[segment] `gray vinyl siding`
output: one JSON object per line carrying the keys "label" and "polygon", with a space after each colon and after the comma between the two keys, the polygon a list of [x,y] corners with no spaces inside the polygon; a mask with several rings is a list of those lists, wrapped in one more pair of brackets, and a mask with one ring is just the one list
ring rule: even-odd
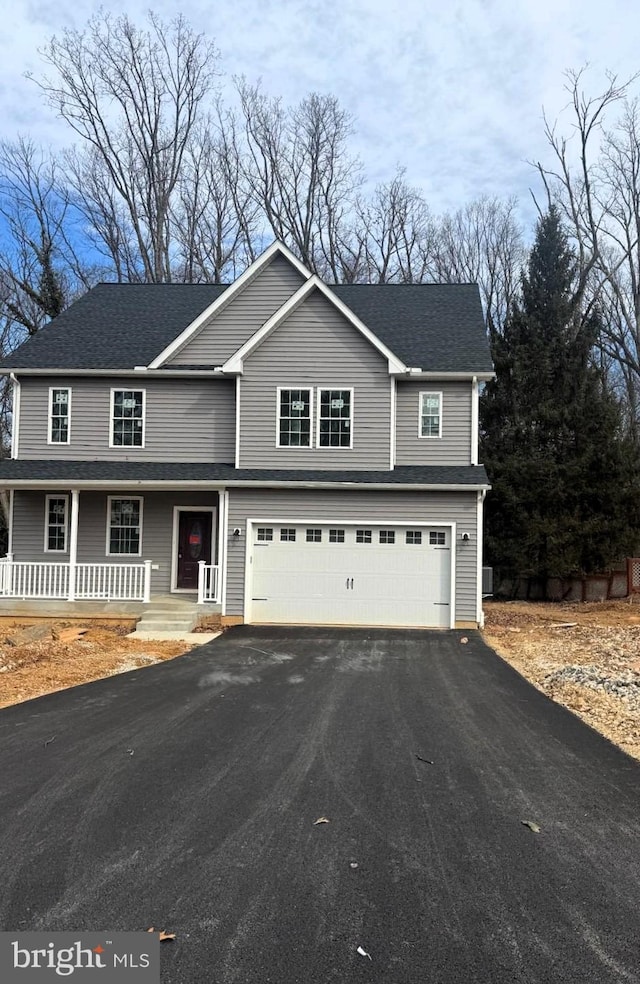
{"label": "gray vinyl siding", "polygon": [[[233,463],[235,456],[235,386],[233,380],[151,379],[146,375],[140,378],[25,377],[21,382],[21,406],[18,456],[22,458],[79,460],[182,461],[202,461],[216,463]],[[110,429],[110,394],[112,388],[146,390],[145,448],[109,447]],[[72,389],[70,444],[47,444],[49,386]]]}
{"label": "gray vinyl siding", "polygon": [[[81,492],[79,502],[78,539],[78,563],[139,563],[147,559],[160,568],[152,570],[151,591],[156,594],[169,592],[171,587],[171,561],[174,506],[218,506],[218,493],[143,493],[142,536],[142,553],[140,557],[107,556],[106,549],[107,523],[107,493]],[[14,497],[12,550],[14,561],[68,563],[69,553],[44,553],[45,517],[45,495],[65,495],[55,488],[47,492],[16,491]],[[118,491],[115,495],[120,498],[140,496],[140,492],[134,489],[129,492]],[[214,515],[214,537],[217,528]]]}
{"label": "gray vinyl siding", "polygon": [[[257,489],[253,490],[230,489],[229,495],[228,541],[227,546],[227,614],[243,616],[244,612],[246,529],[247,519],[266,519],[287,522],[298,520],[310,522],[360,520],[372,523],[397,522],[455,522],[457,526],[456,549],[456,621],[476,621],[477,495],[475,491],[467,493],[394,492],[335,490],[306,491]],[[240,528],[243,534],[239,538],[231,535],[234,528]],[[461,540],[462,532],[468,532],[470,539],[465,544]]]}
{"label": "gray vinyl siding", "polygon": [[[472,390],[471,382],[430,381],[408,382],[398,381],[397,388],[396,432],[396,465],[450,465],[471,464],[471,412]],[[419,393],[432,391],[442,392],[442,438],[419,438]]]}
{"label": "gray vinyl siding", "polygon": [[283,256],[277,256],[224,307],[203,325],[197,334],[167,363],[174,365],[201,365],[214,366],[221,365],[251,337],[290,297],[305,282],[303,277]]}
{"label": "gray vinyl siding", "polygon": [[[240,412],[240,467],[339,469],[390,469],[390,386],[387,361],[325,297],[315,290],[244,362],[244,373],[241,379]],[[353,448],[315,448],[317,388],[353,388]],[[277,448],[277,391],[278,387],[313,387],[313,448]]]}

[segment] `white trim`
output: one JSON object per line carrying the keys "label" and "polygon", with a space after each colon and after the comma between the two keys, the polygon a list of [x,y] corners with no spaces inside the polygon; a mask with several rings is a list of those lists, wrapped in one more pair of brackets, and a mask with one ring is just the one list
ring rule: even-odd
{"label": "white trim", "polygon": [[275,256],[279,254],[289,261],[305,279],[311,277],[311,273],[284,244],[275,241],[213,302],[158,355],[149,364],[148,369],[157,369],[182,349],[203,326],[205,322],[223,307],[227,305]]}
{"label": "white trim", "polygon": [[397,386],[396,377],[391,376],[390,381],[390,470],[395,469],[396,459],[396,445],[397,437],[396,433],[397,423]]}
{"label": "white trim", "polygon": [[[443,412],[444,408],[443,391],[437,391],[432,390],[428,391],[419,391],[418,419],[418,438],[421,440],[435,440],[442,439],[443,423]],[[439,433],[436,435],[422,435],[422,415],[423,398],[426,396],[439,396]]]}
{"label": "white trim", "polygon": [[484,628],[484,615],[482,603],[482,584],[483,562],[483,508],[486,491],[482,490],[477,492],[477,513],[476,526],[477,548],[476,588],[477,592],[476,611],[476,620],[480,629]]}
{"label": "white trim", "polygon": [[[105,555],[109,557],[113,556],[121,558],[128,557],[142,556],[143,538],[143,520],[144,496],[120,494],[122,495],[107,495],[106,523],[106,534]],[[139,540],[139,550],[137,554],[131,553],[110,553],[110,538],[111,502],[114,500],[138,500],[140,504],[139,515],[139,527],[140,531]]]}
{"label": "white trim", "polygon": [[436,371],[408,370],[403,374],[396,374],[399,379],[404,379],[407,381],[423,381],[436,380],[459,381],[470,381],[475,377],[480,381],[489,381],[495,378],[496,373],[492,371],[481,372],[467,371],[463,372],[447,371]]}
{"label": "white trim", "polygon": [[179,532],[180,512],[207,512],[212,514],[211,529],[210,564],[216,565],[216,526],[213,516],[219,509],[215,506],[196,506],[181,505],[173,507],[172,543],[170,593],[193,593],[193,588],[177,588],[178,564]]}
{"label": "white trim", "polygon": [[389,372],[405,373],[407,369],[403,362],[386,347],[378,338],[323,282],[317,275],[313,275],[266,321],[264,325],[247,340],[221,367],[224,372],[243,373],[243,360],[268,337],[306,298],[315,289],[319,290],[325,297],[387,360]]}
{"label": "white trim", "polygon": [[219,493],[219,527],[218,544],[217,563],[219,568],[220,586],[221,616],[226,614],[227,567],[228,545],[228,492],[224,491]]}
{"label": "white trim", "polygon": [[236,429],[235,438],[235,467],[240,469],[240,438],[241,416],[240,412],[241,390],[241,380],[240,376],[236,376],[236,383],[235,392],[236,402],[235,425]]}
{"label": "white trim", "polygon": [[[129,451],[132,449],[144,449],[146,440],[146,389],[141,387],[124,388],[120,386],[110,388],[110,408],[109,431],[109,448],[119,451]],[[128,392],[142,394],[142,444],[121,444],[116,445],[113,440],[114,436],[114,397],[116,392],[121,393]]]}
{"label": "white trim", "polygon": [[[47,445],[61,446],[70,445],[71,441],[71,411],[72,391],[71,387],[61,386],[49,386],[48,418]],[[52,441],[52,426],[53,394],[55,392],[66,391],[68,395],[67,400],[67,441]]]}
{"label": "white trim", "polygon": [[14,514],[14,508],[15,490],[11,489],[9,492],[9,513],[8,534],[7,553],[12,556],[13,553],[13,536]]}
{"label": "white trim", "polygon": [[[297,450],[305,451],[313,449],[314,419],[314,389],[313,385],[307,384],[298,385],[292,384],[293,385],[279,386],[276,387],[276,439],[275,448],[280,449],[299,451]],[[294,390],[307,391],[309,394],[309,445],[280,445],[280,394],[284,391],[291,391]]]}
{"label": "white trim", "polygon": [[11,445],[11,458],[18,459],[19,449],[20,409],[21,409],[21,384],[12,371],[9,376],[13,383],[12,404],[12,422]]}
{"label": "white trim", "polygon": [[[355,400],[355,394],[354,387],[330,385],[316,386],[316,423],[315,430],[316,442],[315,449],[321,451],[334,451],[353,450],[354,444]],[[350,442],[348,446],[340,445],[320,445],[320,425],[321,417],[320,413],[321,397],[321,392],[339,391],[344,392],[350,392]]]}
{"label": "white trim", "polygon": [[243,617],[246,624],[252,623],[251,597],[252,578],[248,575],[252,572],[253,557],[251,552],[253,544],[253,527],[259,525],[275,526],[280,525],[294,526],[301,525],[309,527],[317,526],[328,527],[348,526],[445,528],[450,530],[450,621],[449,628],[455,628],[456,614],[455,608],[456,598],[456,545],[457,527],[455,521],[435,521],[395,519],[391,520],[374,518],[342,520],[338,518],[326,519],[317,519],[309,517],[299,518],[286,516],[278,518],[262,518],[252,517],[245,520],[246,535],[244,581],[244,600]]}
{"label": "white trim", "polygon": [[470,458],[470,465],[478,465],[479,418],[479,396],[478,379],[475,375],[472,380],[471,401],[471,435]]}
{"label": "white trim", "polygon": [[[44,553],[50,553],[58,555],[69,553],[69,493],[64,493],[56,494],[52,493],[45,496],[44,536],[44,542],[43,549]],[[65,503],[64,520],[64,546],[62,550],[56,550],[50,549],[48,545],[49,535],[49,502],[53,499],[63,499]]]}

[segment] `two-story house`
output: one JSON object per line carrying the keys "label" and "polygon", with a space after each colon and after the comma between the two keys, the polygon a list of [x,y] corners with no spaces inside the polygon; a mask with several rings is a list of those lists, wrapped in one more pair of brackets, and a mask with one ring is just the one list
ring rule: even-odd
{"label": "two-story house", "polygon": [[12,458],[0,461],[0,488],[9,492],[9,555],[0,562],[0,595],[16,598],[146,600],[152,595],[198,592],[200,600],[218,603],[225,622],[455,627],[481,625],[482,513],[488,478],[478,460],[478,385],[493,375],[478,290],[474,285],[326,285],[277,242],[231,285],[98,285],[0,364],[14,385]]}

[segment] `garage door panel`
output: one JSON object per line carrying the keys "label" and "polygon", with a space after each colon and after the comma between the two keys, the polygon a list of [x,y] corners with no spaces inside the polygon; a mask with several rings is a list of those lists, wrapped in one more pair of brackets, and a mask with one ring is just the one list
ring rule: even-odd
{"label": "garage door panel", "polygon": [[372,525],[362,527],[331,525],[303,526],[283,523],[254,530],[251,565],[251,621],[329,624],[450,626],[450,572],[451,564],[450,529],[435,526],[431,542],[428,527],[419,532],[409,527]]}

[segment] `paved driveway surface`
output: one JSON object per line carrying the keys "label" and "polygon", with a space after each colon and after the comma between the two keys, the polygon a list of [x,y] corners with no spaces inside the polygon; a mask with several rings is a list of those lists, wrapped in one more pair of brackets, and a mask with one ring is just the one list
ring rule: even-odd
{"label": "paved driveway surface", "polygon": [[[604,984],[640,981],[639,767],[559,707],[550,703],[497,658],[473,632],[464,646],[459,632],[437,633],[242,627],[177,660],[0,711],[0,928],[130,930],[153,926],[177,933],[176,943],[163,944],[162,981],[178,984],[313,984],[380,981],[386,984],[560,982]],[[540,823],[539,835],[520,824],[524,818]],[[321,815],[332,823],[313,826]]]}

